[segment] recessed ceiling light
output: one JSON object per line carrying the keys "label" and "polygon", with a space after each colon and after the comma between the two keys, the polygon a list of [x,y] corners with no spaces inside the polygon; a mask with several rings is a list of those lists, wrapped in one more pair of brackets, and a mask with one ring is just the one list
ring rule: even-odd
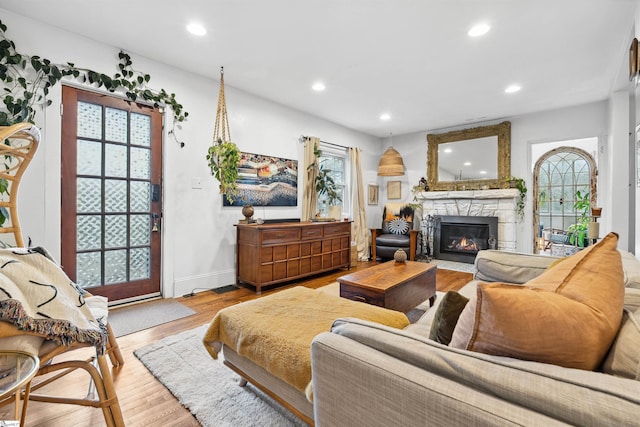
{"label": "recessed ceiling light", "polygon": [[444,152],[447,153],[451,153],[452,151],[452,149],[451,148],[448,148],[444,149]]}
{"label": "recessed ceiling light", "polygon": [[192,34],[198,36],[204,36],[207,32],[207,31],[201,24],[197,23],[191,23],[187,25],[187,31]]}
{"label": "recessed ceiling light", "polygon": [[479,171],[479,173],[485,175],[483,174],[487,174],[487,171],[486,170],[483,170]]}
{"label": "recessed ceiling light", "polygon": [[521,90],[521,86],[517,85],[518,84],[514,84],[509,86],[505,89],[505,93],[513,93],[517,92]]}
{"label": "recessed ceiling light", "polygon": [[326,86],[321,82],[317,82],[313,84],[312,89],[317,92],[321,92],[325,90],[326,88]]}
{"label": "recessed ceiling light", "polygon": [[391,118],[390,114],[385,113],[380,115],[380,120],[386,121],[391,119]]}
{"label": "recessed ceiling light", "polygon": [[485,23],[481,23],[481,24],[474,25],[468,32],[469,37],[476,37],[481,36],[485,34],[489,31],[491,27]]}
{"label": "recessed ceiling light", "polygon": [[471,164],[472,163],[468,161],[463,163],[465,167],[466,166],[470,166]]}

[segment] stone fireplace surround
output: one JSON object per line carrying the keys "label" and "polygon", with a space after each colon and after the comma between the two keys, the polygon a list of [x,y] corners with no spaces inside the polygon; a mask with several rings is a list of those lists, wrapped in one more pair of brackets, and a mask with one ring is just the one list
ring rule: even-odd
{"label": "stone fireplace surround", "polygon": [[492,189],[490,190],[450,191],[441,191],[423,192],[416,194],[417,203],[422,203],[423,211],[422,223],[425,224],[427,215],[438,216],[491,216],[498,217],[498,250],[516,251],[516,226],[518,219],[516,201],[519,194],[518,189]]}

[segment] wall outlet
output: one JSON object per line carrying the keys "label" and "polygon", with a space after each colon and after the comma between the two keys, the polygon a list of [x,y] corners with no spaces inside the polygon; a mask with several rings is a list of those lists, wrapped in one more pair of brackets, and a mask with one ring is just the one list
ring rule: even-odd
{"label": "wall outlet", "polygon": [[202,179],[199,177],[192,177],[191,180],[191,188],[194,189],[202,189]]}

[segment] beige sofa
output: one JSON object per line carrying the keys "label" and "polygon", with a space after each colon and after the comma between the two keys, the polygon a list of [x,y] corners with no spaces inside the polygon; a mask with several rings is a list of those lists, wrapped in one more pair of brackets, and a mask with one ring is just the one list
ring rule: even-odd
{"label": "beige sofa", "polygon": [[[615,349],[610,350],[609,369],[615,370],[617,362],[611,358],[625,358],[636,364],[635,380],[598,372],[565,368],[554,365],[495,356],[448,347],[428,339],[432,319],[436,310],[432,309],[416,323],[402,331],[355,319],[341,319],[335,322],[332,331],[318,335],[312,345],[312,361],[314,400],[314,418],[317,426],[378,426],[401,425],[411,426],[502,425],[595,425],[637,426],[640,422],[640,345],[640,262],[629,253],[622,253],[625,282],[625,301],[624,334],[619,332]],[[460,291],[467,296],[473,295],[479,280],[523,283],[541,274],[556,259],[549,257],[484,250],[477,257],[475,278]],[[635,323],[627,319],[636,315]]]}

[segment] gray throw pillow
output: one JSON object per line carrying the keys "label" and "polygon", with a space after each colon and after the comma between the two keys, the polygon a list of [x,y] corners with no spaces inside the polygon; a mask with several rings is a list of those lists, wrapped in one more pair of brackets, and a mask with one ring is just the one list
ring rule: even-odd
{"label": "gray throw pillow", "polygon": [[444,296],[438,307],[433,320],[430,332],[429,339],[433,340],[442,344],[449,345],[460,314],[467,304],[469,299],[455,291],[448,291]]}

